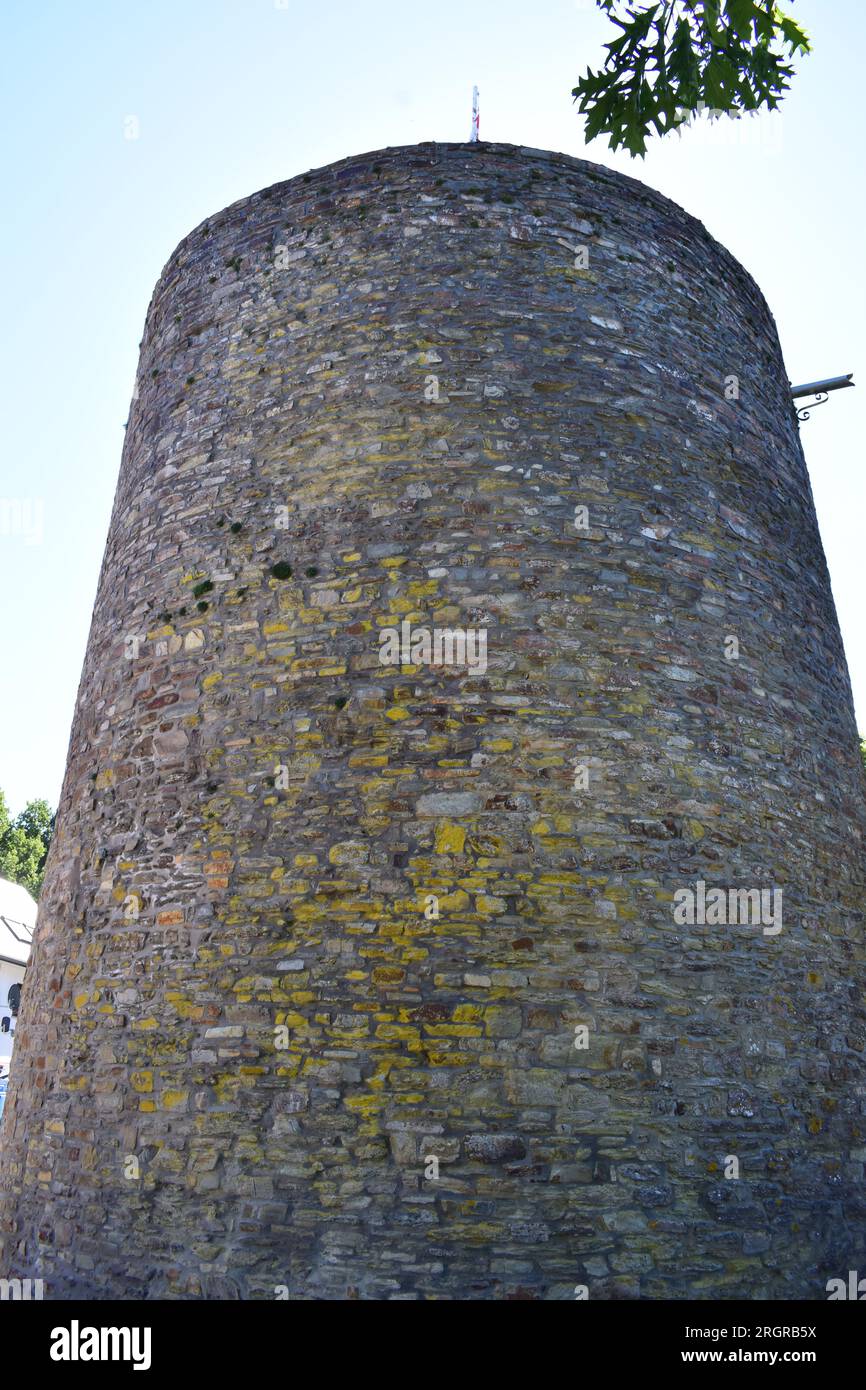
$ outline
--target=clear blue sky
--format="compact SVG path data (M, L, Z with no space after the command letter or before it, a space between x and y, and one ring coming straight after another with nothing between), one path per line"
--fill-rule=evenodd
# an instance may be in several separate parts
M4 214L0 222L3 309L0 497L43 501L43 538L0 534L3 670L0 685L0 783L15 811L33 796L56 802L113 494L146 309L155 280L177 242L205 217L259 188L356 152L430 139L461 140L468 137L472 83L481 88L481 137L559 150L624 169L663 192L700 218L758 280L777 319L789 374L796 382L859 370L859 389L837 394L803 426L803 438L862 728L866 733L866 645L862 610L866 473L862 461L866 385L863 232L864 77L866 10L863 0L796 0L790 7L811 32L815 45L781 110L744 130L745 144L698 129L654 145L644 162L610 154L603 139L587 147L569 92L588 62L598 66L609 26L590 0L439 0L431 6L404 0L289 0L283 9L270 0L4 0L0 25ZM141 122L138 140L123 138L129 115Z

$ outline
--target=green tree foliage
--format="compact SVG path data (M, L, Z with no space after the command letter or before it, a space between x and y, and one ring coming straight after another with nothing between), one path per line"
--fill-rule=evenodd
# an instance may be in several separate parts
M775 109L789 86L794 70L785 58L812 50L806 32L772 0L661 0L657 3L628 3L624 0L595 0L622 33L606 46L607 58L604 67L596 73L589 68L572 92L586 116L586 140L607 133L612 150L624 146L633 155L645 156L647 136L654 130L663 135L703 110L736 116L762 108Z
M32 800L16 817L10 817L4 794L0 790L0 876L25 887L36 898L41 889L45 863L54 826L54 816L47 802L43 800Z

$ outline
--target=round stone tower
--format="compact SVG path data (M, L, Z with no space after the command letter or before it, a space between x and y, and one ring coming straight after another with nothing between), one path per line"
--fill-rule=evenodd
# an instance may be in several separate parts
M691 216L637 181L562 155L498 145L425 145L349 159L241 200L188 235L165 267L150 307L17 1040L2 1136L2 1274L44 1278L48 1297L437 1298L826 1298L826 1283L862 1263L864 1203L863 786L849 680L775 324L755 283Z

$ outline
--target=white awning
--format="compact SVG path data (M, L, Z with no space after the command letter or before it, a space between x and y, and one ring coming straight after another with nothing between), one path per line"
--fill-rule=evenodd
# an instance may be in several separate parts
M26 889L0 877L0 957L26 966L29 957L37 912L37 904Z

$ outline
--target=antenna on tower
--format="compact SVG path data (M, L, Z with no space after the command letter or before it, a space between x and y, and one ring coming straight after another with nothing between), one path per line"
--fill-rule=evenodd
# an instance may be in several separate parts
M472 107L472 121L470 139L470 143L477 143L479 139L479 91L477 86L473 86Z

